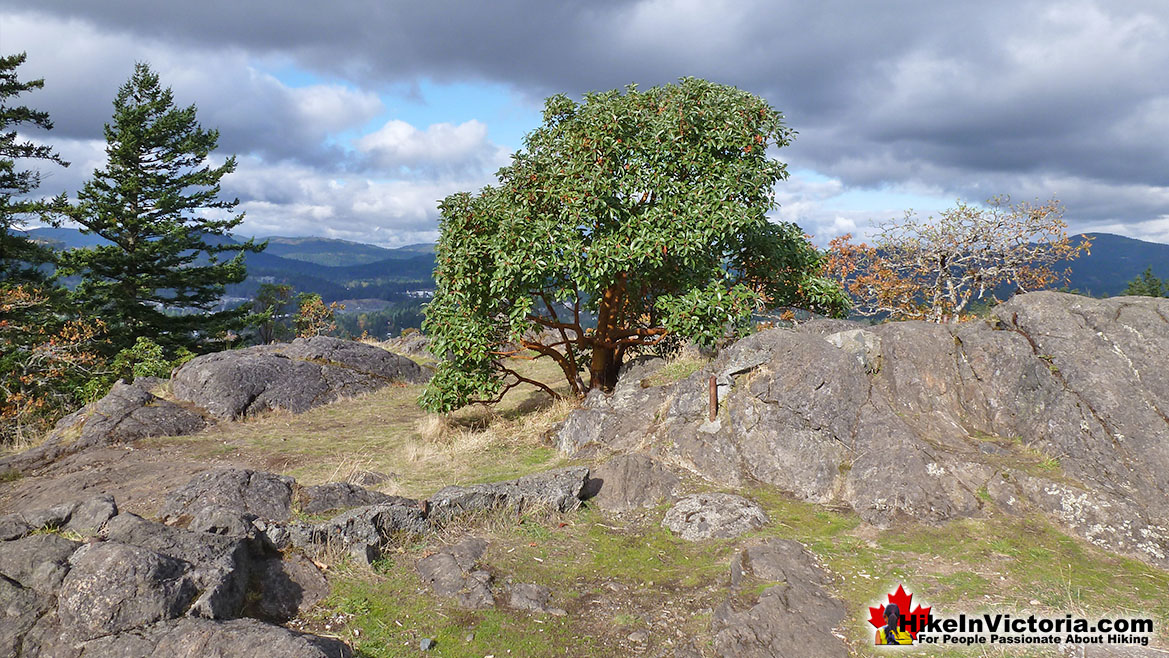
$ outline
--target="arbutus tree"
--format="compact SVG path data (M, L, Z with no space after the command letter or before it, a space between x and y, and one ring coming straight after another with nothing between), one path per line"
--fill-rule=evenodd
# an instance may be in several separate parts
M796 224L769 222L774 185L787 177L786 167L767 152L789 144L794 134L765 100L738 89L688 77L676 85L588 94L580 104L560 94L546 100L543 124L525 138L525 146L498 175L499 183L476 194L458 193L441 202L441 235L436 251L436 296L426 308L425 328L440 364L420 403L432 411L447 411L470 403L496 400L518 383L526 381L556 396L550 383L529 380L508 365L508 358L550 358L558 364L570 391L579 396L593 388L610 389L625 358L636 351L662 351L675 336L711 345L728 331L746 327L755 309L791 306L839 316L848 306L839 284L820 276L822 256Z

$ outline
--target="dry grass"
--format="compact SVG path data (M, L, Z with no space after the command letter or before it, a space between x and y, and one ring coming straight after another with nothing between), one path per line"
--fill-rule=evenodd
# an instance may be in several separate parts
M391 386L366 395L342 400L299 414L276 411L240 422L222 423L193 436L151 440L157 444L178 445L196 457L225 457L260 468L290 475L306 485L335 480L350 480L363 471L385 472L391 478L374 488L389 494L422 497L444 486L512 478L558 466L564 461L546 441L548 432L575 408L575 401L553 399L533 387L525 385L512 390L500 403L489 408L476 405L445 416L428 415L415 405L423 386ZM553 363L522 362L526 375L553 382L560 372Z

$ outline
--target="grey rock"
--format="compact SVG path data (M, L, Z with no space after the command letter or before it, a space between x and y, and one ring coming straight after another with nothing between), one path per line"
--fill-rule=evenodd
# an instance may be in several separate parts
M29 510L22 513L26 523L34 530L44 529L53 530L62 528L68 523L74 511L80 504L76 502L69 502L53 506L48 508Z
M487 570L475 570L474 567L486 549L486 543L483 539L470 538L460 543L419 560L416 569L420 577L438 595L455 599L463 607L474 609L486 608L494 605L494 599L490 591L491 575Z
M524 610L561 616L568 614L562 609L553 607L549 605L551 598L551 590L546 587L534 584L520 583L511 585L507 591L507 603L508 607L519 610Z
M527 476L512 481L464 486L447 486L436 493L429 499L431 515L451 514L492 509L511 506L545 506L563 512L574 510L580 505L580 498L589 474L588 467L569 467Z
M80 641L122 632L183 615L195 597L197 590L190 576L190 564L143 548L114 542L100 542L79 548L71 557L72 568L66 576L60 589L58 613L63 627L68 634Z
M70 568L69 559L81 544L56 534L36 534L19 539L0 543L0 573L23 587L47 594L55 593Z
M636 454L627 454L614 457L591 472L586 487L586 496L601 509L617 512L653 507L664 501L673 501L680 484L679 478L664 468L659 461L644 455Z
M266 345L205 355L189 361L176 372L172 381L172 389L177 397L200 406L217 418L231 420L278 408L299 412L348 396L373 391L393 382L422 383L430 374L411 360L371 345L328 337L298 338L290 344Z
M420 641L420 650L425 651L431 650L436 644L434 640L430 638L425 638Z
M619 371L615 393L619 393L626 389L633 390L644 387L643 382L667 364L666 359L651 355L642 355L631 360L622 365Z
M68 530L83 536L94 535L101 531L105 524L112 518L118 514L118 509L114 497L109 495L101 495L82 502L73 512L64 527Z
M854 329L826 335L825 339L831 344L854 356L868 374L879 372L881 365L881 345L879 336L871 331L860 329Z
M331 482L323 484L305 487L300 489L297 495L297 501L300 511L310 514L318 514L331 511L378 504L389 504L406 505L417 504L417 501L370 490L348 482Z
M760 332L730 345L703 370L680 382L622 397L594 393L567 419L556 438L562 451L577 455L639 453L667 461L727 488L762 482L808 502L850 506L867 522L883 528L904 518L936 523L981 513L987 503L975 494L986 486L994 503L1018 513L1041 511L1095 544L1169 566L1169 367L1169 299L1130 297L1100 300L1052 292L1022 294L995 308L992 321L942 325L906 321L869 326L825 321ZM717 377L720 401L719 420L709 423L707 377ZM1048 477L1028 467L1045 457L1057 465ZM1017 480L1001 481L1006 473L1019 473Z
M279 623L285 622L309 610L329 594L329 584L318 568L306 558L298 554L291 553L282 557L276 556L258 562L252 569L252 579L256 584L255 595L248 611L248 616Z
M81 658L201 658L205 657L226 658L252 658L256 656L279 656L283 658L351 658L352 650L341 641L299 633L251 619L241 619L217 622L193 618L185 618L160 623L143 629L94 640L83 644Z
M624 451L636 448L636 441L655 420L668 400L666 387L643 388L639 386L621 385L619 380L619 385L612 396L595 389L588 394L578 410L571 414L557 434L558 449L567 454L586 456L589 449L595 451L602 446L609 451Z
M191 520L188 526L188 530L232 537L239 537L252 538L259 532L254 522L258 518L251 514L234 509L216 505L209 505L197 512Z
M176 520L183 516L192 516L207 506L216 506L234 510L269 520L287 521L291 514L292 488L294 480L288 477L247 469L226 468L207 471L196 476L192 480L169 495L160 512L161 517L168 520Z
M421 357L432 357L428 351L429 339L419 332L407 335L392 339L388 343L388 348L394 352L405 355L411 355Z
M711 629L715 635L713 644L715 656L754 658L781 657L797 654L814 658L842 658L849 655L847 645L831 632L844 620L846 611L842 602L831 597L825 589L828 579L809 553L796 541L772 540L764 544L750 547L738 555L732 569L732 577L737 579L736 588L746 585L748 580L780 583L767 589L744 608L736 608L733 599L719 606L714 612Z
M59 421L43 443L35 448L0 460L0 470L8 468L22 472L28 472L42 467L61 457L90 447L126 443L148 437L185 435L201 430L206 426L206 420L201 413L157 396L150 392L162 382L153 378L139 378L132 385L122 381L116 382L107 395Z
M53 597L22 586L18 583L0 574L0 655L9 656L37 655L25 650L24 639L55 602Z
M0 517L0 541L6 541L21 538L30 532L34 529L27 523L22 515L18 513L10 513Z
M198 590L198 598L191 603L191 614L212 619L223 619L237 617L244 604L251 574L252 558L248 543L243 539L181 529L146 520L133 514L123 513L106 523L105 535L110 540L145 548L163 555L180 560L192 566L190 580Z
M391 537L399 533L420 534L426 529L426 520L417 503L404 498L411 504L391 504L373 505L354 509L317 524L291 523L286 527L289 545L305 548L312 546L337 546L343 548L376 553L376 549L384 544Z
M712 538L731 538L760 527L769 522L767 515L757 503L733 494L717 493L702 493L682 497L666 514L661 524L690 542Z

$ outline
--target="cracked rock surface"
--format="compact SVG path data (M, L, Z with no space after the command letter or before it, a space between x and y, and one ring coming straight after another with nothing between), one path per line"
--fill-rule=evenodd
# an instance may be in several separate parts
M610 397L594 392L566 422L556 440L564 453L586 456L600 452L648 454L728 488L761 481L805 501L852 507L867 522L883 527L903 518L932 522L976 515L989 503L1011 513L1043 512L1094 544L1169 566L1169 312L1169 298L1121 297L1100 300L1052 291L1020 295L994 309L992 319L948 326L906 321L869 326L837 321L813 321L794 329L771 329L735 342L705 368L676 383L650 388L620 384ZM718 384L719 416L710 422L707 381L713 375Z

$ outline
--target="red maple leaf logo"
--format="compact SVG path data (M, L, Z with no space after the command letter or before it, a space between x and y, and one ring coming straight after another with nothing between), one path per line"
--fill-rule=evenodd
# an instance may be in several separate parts
M911 637L916 641L919 630L924 629L930 615L931 607L924 608L920 605L909 614L912 603L912 594L906 592L900 584L895 593L887 595L888 603L896 605L901 614L900 628L908 631ZM886 626L886 621L883 615L884 606L869 607L870 613L869 623L876 628L880 628Z

